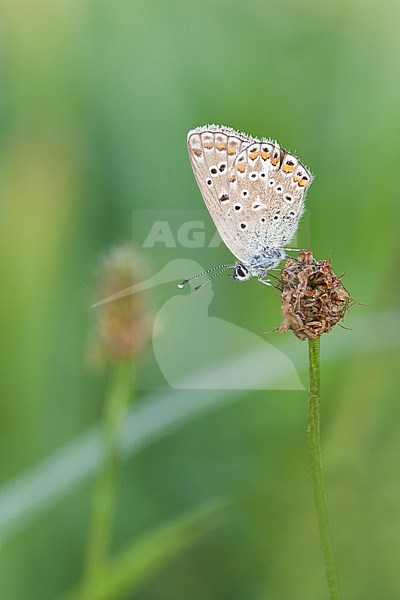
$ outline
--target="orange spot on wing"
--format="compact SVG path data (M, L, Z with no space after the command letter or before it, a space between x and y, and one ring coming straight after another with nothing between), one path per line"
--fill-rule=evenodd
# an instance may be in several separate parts
M255 152L250 152L249 155L250 159L254 161L259 156L259 152L257 151L253 151Z
M217 142L216 145L216 149L220 151L226 150L227 146L226 143L222 142Z
M210 141L206 141L205 143L204 141L204 145L203 143L204 148L208 149L212 149L213 147L213 143Z
M262 151L261 154L262 160L264 160L264 161L271 157L271 152L267 151L269 152Z
M198 148L195 148L192 150L195 155L199 157L202 156L202 150Z
M245 163L241 163L237 164L237 167L236 167L238 171L242 173L244 172L246 167Z
M294 166L286 164L282 166L282 171L284 171L286 173L290 173L294 171Z
M237 146L235 145L230 145L232 146L228 146L228 152L227 150L228 155L232 155L236 153L237 151Z
M279 157L275 157L271 162L272 165L275 166L279 163Z
M301 187L305 187L308 183L308 179L306 178L302 178L299 182L299 184L297 184Z
M237 178L235 174L231 174L230 177L230 182L233 183L235 182Z

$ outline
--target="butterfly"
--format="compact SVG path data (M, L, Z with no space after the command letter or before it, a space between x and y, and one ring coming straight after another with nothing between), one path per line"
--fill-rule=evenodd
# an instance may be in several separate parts
M194 174L207 208L223 241L238 260L235 264L215 267L181 282L179 288L200 276L216 271L210 278L192 290L196 291L226 269L233 268L233 280L245 281L256 276L260 282L270 286L269 281L265 279L269 270L276 268L285 257L285 247L294 236L304 210L306 192L314 177L297 158L282 148L274 140L253 138L226 126L206 125L189 131L187 141L189 156Z

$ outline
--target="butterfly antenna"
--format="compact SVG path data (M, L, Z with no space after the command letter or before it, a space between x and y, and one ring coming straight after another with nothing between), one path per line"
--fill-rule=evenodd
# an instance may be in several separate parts
M235 265L219 265L198 274L189 278L185 279L178 284L178 288L182 288L186 285L191 281L196 279L204 275L206 275L214 271L221 269L220 273L221 271L222 273L225 269L233 267Z
M202 287L210 282L219 275L226 270L233 267L235 265L224 265L222 269L214 274L203 282L195 287L194 287L192 291L195 292L201 289Z

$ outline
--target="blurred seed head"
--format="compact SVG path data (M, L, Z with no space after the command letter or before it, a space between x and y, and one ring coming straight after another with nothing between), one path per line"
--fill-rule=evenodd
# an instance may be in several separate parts
M300 339L316 338L325 333L329 333L334 326L343 318L350 304L350 296L339 277L333 272L330 260L315 261L311 250L302 250L296 260L291 258L287 260L281 272L282 309L283 321L279 328L280 333L290 330Z
M106 360L115 361L135 357L143 350L149 338L151 330L151 325L148 301L144 293L140 292L106 302L93 308L95 330L89 353L90 361L98 363ZM94 297L96 301L101 300L143 281L146 277L143 260L137 251L129 244L114 247L101 259L97 270L94 291Z

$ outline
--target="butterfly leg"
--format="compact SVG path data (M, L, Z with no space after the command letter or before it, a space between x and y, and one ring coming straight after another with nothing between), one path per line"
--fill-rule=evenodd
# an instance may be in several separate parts
M277 281L279 282L281 281L279 277L278 277L272 273L270 272L273 270L280 271L280 269L269 269L268 271L269 275ZM270 281L269 279L268 281Z
M298 252L302 251L300 250L302 249L294 248L285 248L285 251Z
M265 280L261 278L258 278L258 281L261 283L270 287L274 287L270 282L270 280L268 279Z

